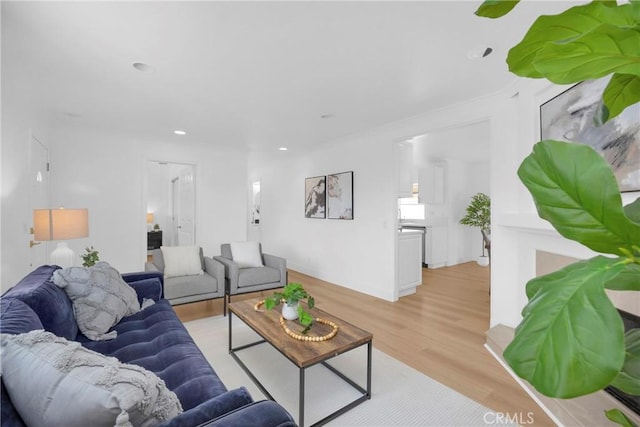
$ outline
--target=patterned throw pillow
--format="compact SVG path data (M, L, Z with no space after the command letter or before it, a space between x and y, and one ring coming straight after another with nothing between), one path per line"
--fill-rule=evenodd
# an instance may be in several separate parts
M117 331L107 332L125 316L137 313L141 309L135 290L124 281L118 271L105 262L99 262L90 268L80 267L73 267L57 270L53 275L53 282L59 287L63 289L73 304L74 312L80 331L90 339L96 341L112 339L117 336Z
M77 342L70 341L43 330L37 330L18 335L0 334L0 355L2 359L2 380L16 409L27 426L116 426L123 427L142 426L146 427L158 425L174 417L182 412L181 404L174 393L166 388L164 381L151 372L139 366L121 363L116 358L108 357L85 348Z

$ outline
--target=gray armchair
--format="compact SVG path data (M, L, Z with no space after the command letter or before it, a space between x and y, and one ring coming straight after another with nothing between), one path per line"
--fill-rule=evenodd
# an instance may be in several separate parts
M200 275L192 275L177 277L164 278L164 296L172 305L176 305L223 297L225 294L224 290L225 276L225 269L223 265L212 258L203 256L202 248L200 248L200 258L204 274ZM156 249L152 251L152 261L145 264L145 271L158 271L164 273L165 265L161 249Z
M231 295L254 292L284 287L287 282L286 260L283 258L263 253L260 244L260 253L264 267L256 267L240 268L236 261L234 263L230 244L221 244L221 255L213 258L224 265L225 275L225 289L224 314L227 315L227 306L231 299Z

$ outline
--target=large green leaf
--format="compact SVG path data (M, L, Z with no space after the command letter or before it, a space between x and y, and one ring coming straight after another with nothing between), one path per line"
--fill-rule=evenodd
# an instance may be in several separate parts
M576 263L554 273L534 279L527 286L527 294L534 294L523 311L523 320L517 328L515 338L505 349L504 357L517 374L528 381L542 394L553 397L570 398L590 393L604 388L616 377L624 361L623 324L617 311L604 292L603 283L616 275L623 266L614 259L599 256L589 260Z
M599 78L614 73L628 74L640 76L640 28L622 28L609 24L603 24L585 34L563 43L546 43L540 50L536 56L534 66L537 71L551 82L559 84L575 83L587 79Z
M588 33L602 24L608 24L623 28L631 28L637 26L637 20L631 4L614 7L609 3L595 1L586 5L575 6L558 15L544 15L539 17L530 28L521 42L510 50L507 59L510 71L522 77L540 78L548 77L537 68L537 57L540 51L551 43L564 43Z
M547 140L535 144L533 151L523 162L518 171L519 177L532 194L540 217L547 220L565 237L579 242L597 252L624 255L621 247L631 252L633 245L640 243L640 225L629 220L624 212L617 182L607 162L588 145Z
M625 333L625 359L623 367L621 371L611 384L612 385L628 394L640 396L640 329L631 329Z
M611 421L616 423L623 427L639 427L635 423L630 420L623 412L618 409L612 409L605 411L606 417Z
M603 94L603 101L609 111L609 117L606 119L611 119L623 112L625 108L636 103L640 102L640 77L636 75L624 74L614 74L612 78L609 82Z
M627 264L621 272L614 278L605 284L605 289L625 291L640 291L640 264Z
M507 14L518 4L519 0L485 0L477 10L475 13L478 16L490 18L498 18L503 16Z
M640 223L640 197L633 202L629 204L624 207L624 211L628 218L637 223Z

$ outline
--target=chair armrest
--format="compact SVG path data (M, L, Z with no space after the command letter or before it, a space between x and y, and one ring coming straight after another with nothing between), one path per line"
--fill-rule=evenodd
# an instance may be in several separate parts
M229 292L233 293L232 291L238 289L238 285L239 269L238 264L233 261L226 258L219 256L213 258L224 265L225 277L228 281L229 287Z
M194 427L218 418L228 413L254 402L248 391L243 387L238 388L231 390L210 399L204 402L199 405L184 412L162 424L162 427Z
M219 286L224 287L225 281L225 266L218 261L210 257L204 257L205 269L206 273L214 277L217 281Z
M156 272L140 272L138 273L126 273L122 275L123 279L135 290L138 295L138 299L142 303L143 299L150 299L157 301L163 298L163 277L162 273Z
M274 401L268 400L263 401L255 402L226 414L208 422L200 425L199 427L241 427L250 426L273 427L298 427L290 414L284 408Z
M287 284L287 278L286 259L276 256L264 253L263 254L263 261L266 266L278 269L280 272L280 281L283 287Z

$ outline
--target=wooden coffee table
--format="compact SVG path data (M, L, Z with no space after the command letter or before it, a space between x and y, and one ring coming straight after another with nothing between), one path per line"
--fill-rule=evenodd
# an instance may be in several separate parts
M255 311L254 307L261 299L256 298L230 303L229 308L229 352L232 356L267 398L274 400L271 395L238 356L237 352L264 343L269 343L290 361L299 368L299 417L298 422L300 427L304 427L305 383L305 369L320 363L362 394L355 400L317 422L313 426L321 426L363 402L371 398L372 334L317 308L308 310L313 317L331 321L338 325L338 332L336 336L328 340L320 342L306 342L295 339L286 334L279 322L280 318L280 306L269 312L262 306L259 311ZM366 388L362 387L327 362L331 358L367 344L367 371ZM263 339L241 346L233 347L232 317L234 314L259 335ZM313 336L321 336L331 331L332 327L315 322L312 330L309 334ZM289 326L293 329L294 323Z

